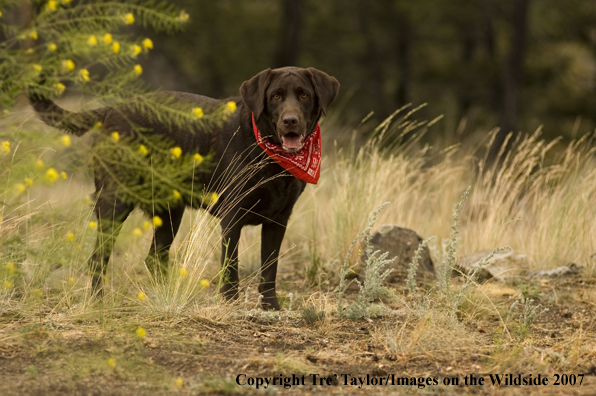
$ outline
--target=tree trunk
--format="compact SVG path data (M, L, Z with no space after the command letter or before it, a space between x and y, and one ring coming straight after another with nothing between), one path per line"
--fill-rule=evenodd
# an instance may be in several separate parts
M518 127L519 103L519 92L522 85L523 77L523 65L524 63L530 0L513 0L512 20L511 23L513 28L508 56L503 66L501 77L503 90L501 101L501 111L500 130L491 149L489 156L489 162L494 162L505 140L507 134Z
M273 67L278 68L276 67L292 66L296 65L298 59L300 48L300 38L302 27L302 0L282 0L282 14L278 46L275 52L273 63Z

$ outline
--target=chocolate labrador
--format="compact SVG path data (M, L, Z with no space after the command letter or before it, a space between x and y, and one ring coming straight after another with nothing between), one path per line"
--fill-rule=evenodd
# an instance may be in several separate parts
M199 183L204 186L220 185L226 179L226 188L221 191L217 203L207 206L208 210L220 219L222 230L222 265L225 271L221 292L229 299L237 297L239 284L238 269L238 244L242 228L247 225L262 225L261 244L261 280L259 286L263 308L279 310L275 284L279 251L293 207L308 182L316 183L320 164L320 142L318 122L338 94L339 84L336 79L314 68L285 67L264 70L241 85L241 96L222 101L189 93L167 92L153 94L157 100L186 103L205 110L205 115L228 104L228 116L220 123L199 123L194 127L184 127L148 116L130 103L82 113L68 112L32 89L29 94L30 101L42 120L49 125L80 136L102 122L100 135L107 136L116 130L122 138L134 142L131 124L145 130L147 134L163 136L166 142L186 153L197 153L210 158L213 165L209 170L188 175L187 183ZM182 193L178 200L161 207L123 197L117 178L118 170L115 165L95 162L95 212L99 222L97 244L90 262L93 289L99 292L114 242L125 219L137 206L149 216L158 216L164 223L155 229L153 242L146 263L155 277L167 272L170 247L178 230L185 207L201 208L203 201ZM252 165L253 172L243 178L233 177Z

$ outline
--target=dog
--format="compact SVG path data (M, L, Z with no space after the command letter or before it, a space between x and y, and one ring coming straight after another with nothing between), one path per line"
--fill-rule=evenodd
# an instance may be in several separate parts
M291 213L307 182L316 183L320 167L320 140L318 123L338 94L340 84L336 79L315 68L284 67L277 69L266 69L242 84L240 88L241 97L234 97L222 101L194 94L178 92L166 92L151 94L154 99L170 103L181 102L201 109L216 109L227 103L233 111L219 124L199 124L192 128L169 124L146 115L130 103L79 113L71 112L60 107L51 100L31 89L28 94L32 106L46 124L79 136L101 124L100 135L109 136L110 131L118 131L119 136L134 141L133 124L154 136L160 136L185 153L198 153L202 156L210 156L214 165L210 170L187 175L186 183L198 183L207 186L227 178L230 185L218 196L218 203L207 206L208 210L220 219L222 231L222 250L221 261L225 274L220 292L228 299L237 298L239 289L238 264L238 245L242 228L248 225L262 225L261 238L261 278L258 289L262 297L262 308L268 310L280 310L275 283L280 248ZM167 273L169 252L186 207L198 208L206 206L190 194L181 194L180 199L163 208L130 199L124 199L113 176L116 167L94 165L96 204L94 210L98 220L98 234L96 247L90 261L93 289L101 294L102 282L114 244L122 224L133 210L138 207L149 217L157 215L164 223L155 228L153 240L146 263L153 276ZM268 160L240 182L229 176L264 160ZM308 161L307 168L301 170L296 158ZM228 210L221 210L222 202L228 202ZM282 162L286 156L290 161Z

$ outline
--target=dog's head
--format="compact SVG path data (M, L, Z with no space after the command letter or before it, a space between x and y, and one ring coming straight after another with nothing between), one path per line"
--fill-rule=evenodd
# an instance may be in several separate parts
M321 115L326 113L329 106L338 94L339 82L334 78L314 68L305 69L293 67L264 70L249 80L243 83L240 89L243 100L246 105L253 113L259 129L264 136L270 138L273 142L281 145L287 152L295 152L301 149L305 138L312 133Z

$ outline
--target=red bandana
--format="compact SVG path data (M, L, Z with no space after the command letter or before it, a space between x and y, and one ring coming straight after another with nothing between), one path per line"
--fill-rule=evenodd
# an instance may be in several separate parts
M317 184L320 174L321 148L321 143L320 128L318 124L313 132L304 141L303 147L297 152L293 153L288 152L280 145L274 144L263 138L256 125L253 113L252 120L254 133L258 144L267 154L271 158L297 178L308 183Z

